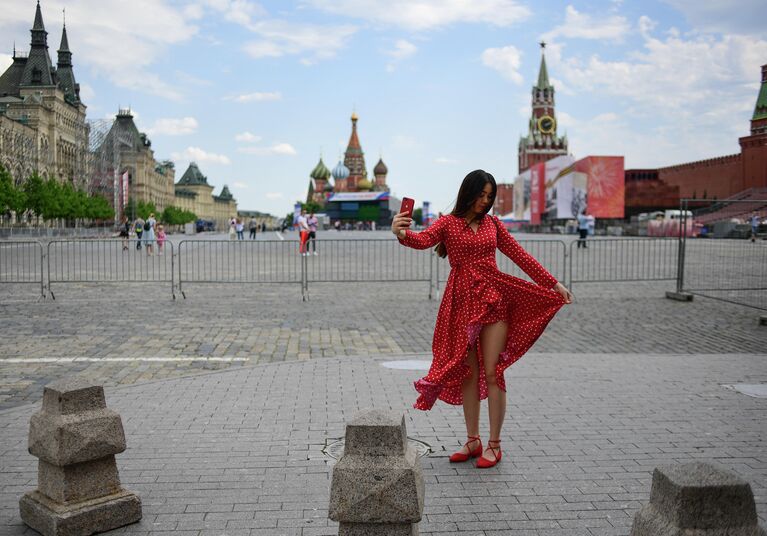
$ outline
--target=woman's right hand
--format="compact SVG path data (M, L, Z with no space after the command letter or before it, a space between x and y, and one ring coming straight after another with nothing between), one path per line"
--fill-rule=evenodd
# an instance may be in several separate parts
M391 227L392 232L398 237L400 237L400 232L409 228L412 222L412 218L407 217L408 212L401 212L394 216Z

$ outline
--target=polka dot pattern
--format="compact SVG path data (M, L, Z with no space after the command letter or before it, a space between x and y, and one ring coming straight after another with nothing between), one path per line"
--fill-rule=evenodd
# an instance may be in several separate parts
M414 383L420 395L413 407L423 410L431 409L438 398L449 404L459 405L463 402L461 384L471 373L466 361L467 351L476 346L480 369L479 380L479 396L481 400L488 396L479 334L484 325L506 320L508 325L505 349L499 357L496 369L496 384L505 391L504 371L524 355L540 336L549 322L564 303L564 298L552 289L558 281L530 255L519 244L505 229L497 218L490 216L483 217L476 232L461 218L449 215L440 218L426 230L418 233L407 230L404 238L399 239L403 245L416 249L430 248L441 242L445 243L451 268L437 317L432 347L434 357L428 375ZM517 264L537 285L499 271L495 258L496 248Z

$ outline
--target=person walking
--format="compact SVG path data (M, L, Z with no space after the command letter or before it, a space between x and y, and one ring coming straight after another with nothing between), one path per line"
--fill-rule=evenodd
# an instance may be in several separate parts
M255 218L256 217L251 217L249 221L249 238L253 240L257 239L256 238L257 231L258 227L258 223Z
M759 217L756 211L753 211L750 219L751 231L751 242L753 243L756 241L759 224Z
M128 220L127 216L123 215L121 219L121 222L119 230L119 235L122 239L122 250L125 251L129 249L129 242L131 226L130 222Z
M299 247L299 251L302 256L308 256L306 245L309 235L310 230L308 224L305 209L302 209L299 216L297 220L297 226L298 226L300 242Z
M236 237L237 235L237 240L244 240L244 226L241 220L240 219L236 219L235 225Z
M134 223L134 229L136 234L137 240L136 249L141 251L141 243L144 230L145 220L139 216Z
M154 252L155 232L156 221L154 213L151 213L145 222L143 227L144 231L144 237L143 239L145 243L148 256L153 256Z
M157 238L158 255L164 255L164 245L167 240L167 235L162 224L157 224L157 233L156 240Z
M391 229L402 245L416 249L425 249L437 245L437 254L448 257L451 268L436 322L432 346L433 360L428 374L414 384L419 395L414 405L415 409L430 410L438 399L450 404L463 406L468 442L449 458L454 464L478 457L477 468L492 467L502 460L501 433L506 407L505 369L521 358L534 343L560 308L572 301L572 294L518 244L496 217L488 215L496 197L497 187L494 176L482 170L474 170L465 177L459 190L454 210L421 232L410 231L412 220L405 211L395 215ZM530 276L536 284L505 274L498 269L495 258L497 248ZM484 449L479 433L480 401L488 398L489 420L489 441Z
M316 248L316 234L318 226L318 219L312 211L307 219L307 223L309 230L307 241L306 251L308 256L309 246L311 245L313 251L313 255L318 255Z
M586 209L583 209L581 213L577 216L579 239L578 237L577 248L581 248L582 247L587 248L586 240L589 233L589 226L590 222L589 218L586 213Z

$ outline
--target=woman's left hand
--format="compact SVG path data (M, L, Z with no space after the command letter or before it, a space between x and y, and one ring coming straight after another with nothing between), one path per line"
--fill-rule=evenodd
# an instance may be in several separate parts
M573 296L571 292L561 283L557 283L553 290L559 293L563 297L566 304L570 304L573 300Z

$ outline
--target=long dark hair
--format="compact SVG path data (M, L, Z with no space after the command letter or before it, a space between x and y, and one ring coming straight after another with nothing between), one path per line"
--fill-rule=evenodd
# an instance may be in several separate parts
M492 188L490 202L483 215L491 209L496 197L497 191L497 185L493 175L483 170L479 169L467 174L460 186L456 202L451 214L460 218L464 218L472 208L473 204L481 194L487 184L490 184ZM443 258L447 256L447 249L443 241L435 249L436 253Z

